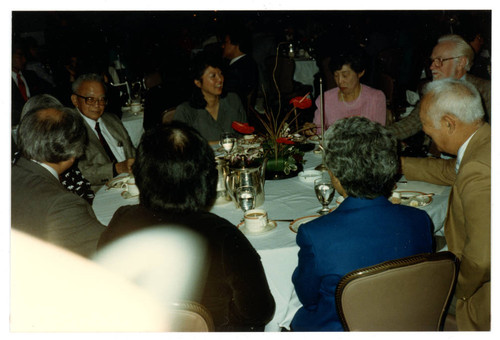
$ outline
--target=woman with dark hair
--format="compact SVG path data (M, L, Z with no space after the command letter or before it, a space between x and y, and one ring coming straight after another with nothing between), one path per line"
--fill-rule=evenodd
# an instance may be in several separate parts
M346 199L332 212L303 225L298 230L296 241L300 249L298 255L298 265L293 274L292 279L297 295L303 306L296 312L290 327L295 331L339 331L343 330L335 305L335 290L341 278L349 272L386 261L432 251L432 221L425 211L415 208L391 203L388 199L394 186L398 167L397 142L384 127L363 117L352 117L339 120L331 126L325 134L325 162L329 170L335 187Z
M222 59L200 52L194 59L192 68L194 88L190 100L179 105L176 109L174 120L182 121L195 128L206 139L212 144L218 143L220 136L223 132L234 132L231 126L233 121L243 122L247 122L246 112L238 95L234 93L225 93L223 89L224 79L222 72Z
M353 50L332 58L329 67L334 76L337 87L329 90L324 93L324 124L326 129L339 119L352 116L363 116L382 125L386 125L386 98L383 92L360 83L361 78L365 73L365 61L362 51ZM315 112L313 124L307 122L305 127L316 128L320 132L321 128L320 97L316 99L316 107L318 108Z
M226 220L209 212L215 200L218 176L213 151L205 139L194 129L181 122L174 122L170 124L156 127L145 132L138 148L133 170L136 182L140 192L140 205L124 206L117 210L100 240L98 248L132 232L153 226L168 224L185 227L202 235L209 245L208 273L203 293L199 300L209 311L214 321L216 331L254 331L263 330L274 314L275 302L270 292L264 271L258 254L243 234L236 227Z

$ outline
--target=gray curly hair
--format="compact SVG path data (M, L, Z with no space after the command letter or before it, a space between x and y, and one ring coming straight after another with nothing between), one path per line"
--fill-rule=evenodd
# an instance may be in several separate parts
M338 179L348 195L354 197L371 199L381 196L389 197L393 189L399 167L398 163L397 142L384 126L363 117L356 116L337 120L325 133L325 163L334 176Z

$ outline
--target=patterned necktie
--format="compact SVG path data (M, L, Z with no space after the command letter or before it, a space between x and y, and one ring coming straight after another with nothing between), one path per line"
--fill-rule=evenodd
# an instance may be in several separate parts
M112 162L117 162L117 161L113 153L103 135L102 135L100 127L98 122L96 122L95 129L96 130L100 141L105 151L109 158Z
M22 80L20 72L18 72L17 75L17 81L18 87L25 101L29 100L28 99L27 93L26 86L23 80Z

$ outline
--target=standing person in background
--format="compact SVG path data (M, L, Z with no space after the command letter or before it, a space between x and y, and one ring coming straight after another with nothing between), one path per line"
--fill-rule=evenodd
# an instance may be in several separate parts
M11 101L12 105L11 118L12 119L11 124L13 126L19 124L22 108L29 98L35 95L43 93L50 93L51 89L51 85L39 77L38 77L36 73L25 69L27 61L26 56L26 44L20 40L13 41L12 50L12 63L11 67L12 75L12 82Z
M232 26L226 34L222 45L223 51L223 57L229 61L228 66L224 73L225 79L225 91L237 93L240 98L244 108L247 109L252 103L249 102L250 96L257 91L258 83L258 68L256 63L251 56L252 39L250 33L246 31L241 27Z
M426 86L420 107L420 117L424 132L431 137L440 151L457 156L456 159L417 158L401 157L402 173L410 180L425 181L435 184L452 186L444 228L445 236L449 251L453 252L460 260L460 268L455 293L457 326L459 331L490 331L491 222L491 129L489 124L484 122L484 113L479 92L471 83L453 79L434 80Z

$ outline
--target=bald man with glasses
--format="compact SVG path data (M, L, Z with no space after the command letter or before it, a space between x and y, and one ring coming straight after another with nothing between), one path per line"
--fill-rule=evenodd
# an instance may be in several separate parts
M105 85L101 77L96 74L86 74L79 77L72 85L73 94L71 96L72 103L84 119L89 137L89 142L84 155L79 161L78 165L82 173L90 182L93 190L96 191L104 184L119 174L124 173L131 173L131 167L134 161L135 151L128 133L119 118L112 114L104 112L107 102Z
M461 37L457 35L446 35L439 38L437 43L433 49L429 60L433 81L441 79L450 78L465 80L474 85L479 92L481 96L486 115L485 120L491 123L491 81L477 77L467 73L472 68L474 57L474 51L470 45ZM412 112L405 118L387 127L389 130L398 140L403 140L414 135L422 130L422 124L419 117L420 107L419 101Z

